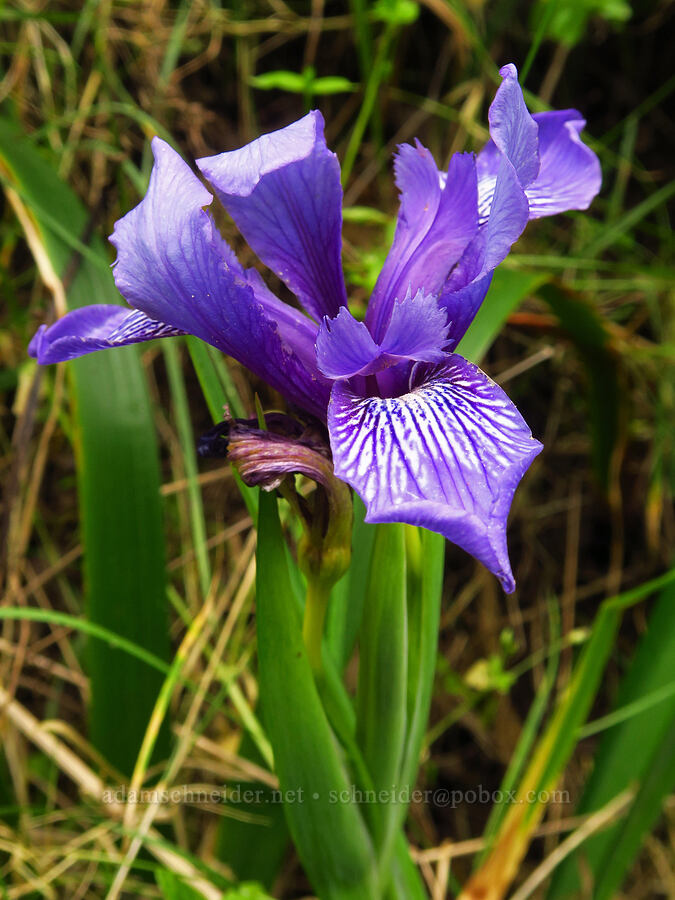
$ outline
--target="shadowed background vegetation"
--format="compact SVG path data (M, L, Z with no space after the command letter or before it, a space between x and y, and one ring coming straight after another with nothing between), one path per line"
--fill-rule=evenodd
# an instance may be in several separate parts
M0 329L0 440L3 603L0 609L0 895L10 897L301 897L311 891L288 842L281 805L193 798L225 784L274 791L270 747L257 701L254 493L240 490L228 466L196 462L195 437L221 418L224 402L237 415L253 413L256 390L268 409L282 402L241 368L193 339L157 342L42 370L26 354L37 326L77 305L120 301L110 274L112 225L143 195L151 167L150 138L159 133L189 159L234 148L317 107L325 116L327 141L342 161L345 191L344 261L353 309L364 306L392 238L397 203L390 158L397 144L419 137L443 167L453 152L481 148L500 64L516 62L531 110L577 107L588 121L586 139L601 158L604 188L590 210L533 222L502 267L463 349L506 389L545 448L516 494L508 539L519 591L505 598L494 579L463 552L448 546L436 684L419 785L424 789L466 792L458 802L412 803L405 831L432 898L455 896L492 845L503 846L508 808L471 800L470 791L493 792L525 783L534 759L543 760L557 793L536 803L523 828L530 846L516 878L513 897L654 897L675 895L675 730L674 446L675 338L672 208L675 126L671 117L673 4L611 0L515 2L381 0L142 3L88 0L84 4L13 2L0 6ZM122 785L194 790L177 801L123 805ZM224 215L218 223L247 266L255 260ZM350 638L333 634L336 655L354 678Z

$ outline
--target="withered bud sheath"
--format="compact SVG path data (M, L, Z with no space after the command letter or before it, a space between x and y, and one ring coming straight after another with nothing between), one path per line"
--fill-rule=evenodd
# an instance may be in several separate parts
M245 484L270 491L280 487L288 475L301 474L317 483L318 488L310 503L297 503L305 532L298 548L298 562L305 574L331 584L338 580L348 567L351 554L352 507L350 487L334 475L329 446L319 427L302 423L292 417L280 414L267 414L264 421L269 430L261 430L256 420L225 420L200 438L198 448L199 455L225 457L234 465Z

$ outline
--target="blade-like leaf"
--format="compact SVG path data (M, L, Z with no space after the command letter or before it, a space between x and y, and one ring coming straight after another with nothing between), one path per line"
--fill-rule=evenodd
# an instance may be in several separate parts
M674 570L659 578L603 602L596 617L591 634L575 665L572 676L560 698L549 723L539 741L521 781L514 800L503 819L490 852L465 888L459 900L480 897L487 900L501 900L515 875L529 844L530 838L546 807L545 799L556 783L577 743L579 729L585 721L598 689L624 609L674 581Z
M86 611L91 621L123 636L165 660L169 653L166 600L165 557L157 444L146 380L136 346L81 358L68 364L72 380L76 430L77 471L85 565ZM106 644L93 639L86 658L91 687L90 727L92 740L110 762L123 772L131 771L162 680L156 672ZM55 272L63 274L73 256L73 247L81 247L88 217L74 194L26 138L16 133L13 127L0 120L0 157L6 180L15 189L33 220ZM66 297L70 309L92 303L121 302L109 269L109 260L100 240L94 240L81 258ZM163 755L168 748L168 730L163 730L156 750Z
M465 335L458 346L458 352L472 362L479 362L486 352L508 317L525 298L548 280L549 276L540 272L533 272L522 269L508 269L500 266L495 273L488 294Z
M276 772L279 778L288 822L295 845L308 875L319 895L327 900L359 899L377 895L375 888L375 862L370 838L358 808L351 799L351 786L319 698L303 642L300 622L290 582L275 497L264 493L259 498L259 517L256 598L260 694L264 719L274 751Z
M407 715L408 725L405 750L401 768L401 783L406 786L413 786L416 775L428 720L436 664L445 554L445 539L437 533L407 526L408 590L408 678Z
M402 755L402 746L406 717L405 690L407 671L407 629L405 547L404 525L393 524L377 526L360 638L360 656L357 729L365 757L377 785L391 784L397 777Z
M671 697L614 726L607 732L596 753L593 770L576 811L582 815L595 811L632 784L640 784L631 810L625 819L587 841L576 855L568 858L555 875L549 895L552 899L570 896L578 890L578 868L582 857L585 876L591 875L594 886L594 897L603 898L613 896L631 865L642 838L659 814L664 799L673 789L675 773L667 764L675 759L672 726L675 716L675 696ZM648 630L640 642L631 666L621 684L615 706L619 710L675 682L675 588L671 586L662 592L650 616ZM655 781L653 773L658 770L660 776Z

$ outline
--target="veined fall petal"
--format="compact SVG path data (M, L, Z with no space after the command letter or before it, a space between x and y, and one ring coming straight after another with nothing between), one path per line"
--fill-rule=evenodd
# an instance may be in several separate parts
M437 531L476 557L499 578L507 593L515 587L509 561L506 540L506 523L513 495L522 476L542 447L532 436L520 413L502 390L475 366L454 353L443 366L425 367L407 393L396 398L360 397L346 381L334 385L328 412L328 425L336 474L353 486L367 505L367 522L406 522Z
M187 332L149 318L143 312L109 304L100 304L83 307L73 311L49 327L42 325L29 344L29 353L42 365L74 359L92 352L165 337L182 335Z
M329 396L329 383L316 368L312 344L317 327L298 311L282 305L267 289L256 272L245 271L217 230L210 213L203 209L214 199L177 153L157 137L152 141L155 161L147 194L139 205L117 222L111 241L118 250L114 273L116 285L130 305L174 333L192 334L232 356L297 405L323 417ZM67 316L42 335L41 342L52 343L52 329L56 330L62 348L67 331L79 339L82 352L104 348L91 344L100 338L100 322L91 320L93 332L88 338L84 331L85 319L80 309ZM132 342L158 337L148 328L142 337L140 330ZM68 359L76 355L77 341L68 343Z

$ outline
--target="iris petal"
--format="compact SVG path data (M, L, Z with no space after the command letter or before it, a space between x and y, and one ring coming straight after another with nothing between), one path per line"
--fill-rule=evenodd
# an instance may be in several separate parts
M480 223L488 220L493 201L499 168L503 155L507 156L513 164L528 201L530 219L546 216L574 209L586 209L599 190L601 183L600 165L597 156L580 138L585 122L580 113L573 109L540 113L530 116L525 107L520 88L517 83L514 68L510 65L507 77L498 91L490 111L490 139L477 158ZM537 164L537 168L525 164L528 151ZM536 152L532 153L532 128L536 135ZM500 99L499 114L492 112ZM526 116L530 126L525 129Z
M418 361L439 362L443 357L442 349L445 345L448 328L447 314L439 305L435 295L419 290L414 296L411 291L402 299L396 301L393 305L390 322L382 342L382 351L390 356Z
M48 364L70 360L95 351L147 341L157 338L180 335L186 332L161 322L148 318L143 312L113 305L92 305L74 310L49 327L42 325L30 343L29 354L37 359L40 364Z
M486 231L485 240L485 255L483 263L483 273L496 267L508 254L512 246L522 233L528 221L529 208L526 196L518 181L514 168L506 157L502 157L497 175L494 194L489 217L484 227Z
M459 263L450 274L440 294L439 303L446 311L451 323L449 335L454 347L458 344L474 317L488 290L494 269L503 261L527 224L529 212L527 197L517 178L514 168L506 158L502 156L495 182L494 192L487 221L481 225L477 234L466 249Z
M511 63L501 68L499 74L503 79L490 106L488 117L491 138L502 157L506 157L512 165L520 184L525 187L533 181L539 170L538 139L538 129L527 108L518 79L516 67Z
M402 145L395 160L396 183L400 191L401 202L394 240L369 303L366 321L376 340L381 340L386 330L395 300L402 300L409 291L413 297L421 289L430 294L438 293L448 273L457 262L476 231L478 223L476 170L473 157L469 154L455 154L451 159L447 174L440 176L430 152L418 142L416 146Z
M379 346L373 339L366 325L353 317L347 308L343 307L334 319L325 318L320 329L316 344L317 361L320 371L330 378L341 379L376 373L399 363L416 361L439 362L446 356L443 351L448 330L447 315L439 306L435 297L420 290L414 297L410 292L401 300L394 303L389 325Z
M463 287L442 293L442 302L451 323L449 349L455 349L466 332L487 295L493 276L494 272L490 270L471 281Z
M367 374L371 365L380 355L380 349L373 339L365 324L355 319L346 307L342 307L336 317L332 319L326 317L320 327L316 343L316 351L318 367L323 374L334 379L347 378L359 374Z
M335 316L347 300L341 264L342 191L338 158L327 148L323 132L324 122L320 112L314 111L290 126L259 138L243 148L198 160L196 164L214 187L219 198L252 248L263 262L278 275L297 296L307 311L319 321L324 315Z
M450 336L454 346L461 340L486 295L494 269L502 262L526 226L529 216L529 206L525 187L539 172L538 128L528 111L518 82L515 66L508 65L499 70L503 80L490 107L489 116L491 140L477 157L479 227L478 232L467 247L461 259L444 284L439 300L446 309L451 322Z
M187 333L193 334L232 356L301 407L323 417L329 394L328 382L320 375L310 352L312 331L316 326L291 309L277 325L275 310L282 306L264 286L258 276L244 271L203 207L212 203L212 196L170 146L156 138L152 141L155 164L146 196L140 204L117 223L111 240L119 252L113 274L118 288L130 304L155 319Z
M551 215L573 209L586 209L599 191L601 184L601 173L599 161L595 153L582 142L580 135L586 122L576 110L564 110L547 112L533 115L539 130L540 167L537 178L526 187L530 219Z
M477 157L479 230L443 287L440 299L452 323L450 336L455 347L473 319L488 290L494 268L504 259L530 219L574 209L585 209L600 189L601 176L599 162L595 153L582 142L579 135L585 123L578 112L571 110L548 112L531 116L525 105L515 67L509 64L500 70L503 79L490 108L489 118L491 138Z
M399 521L419 525L442 534L478 559L499 578L507 593L515 588L506 545L506 522L513 495L525 471L542 448L504 392L475 366L453 353L442 367L426 368L425 377L406 395L387 399L359 396L348 382L335 383L328 411L328 424L336 475L351 484L367 505L367 522Z

